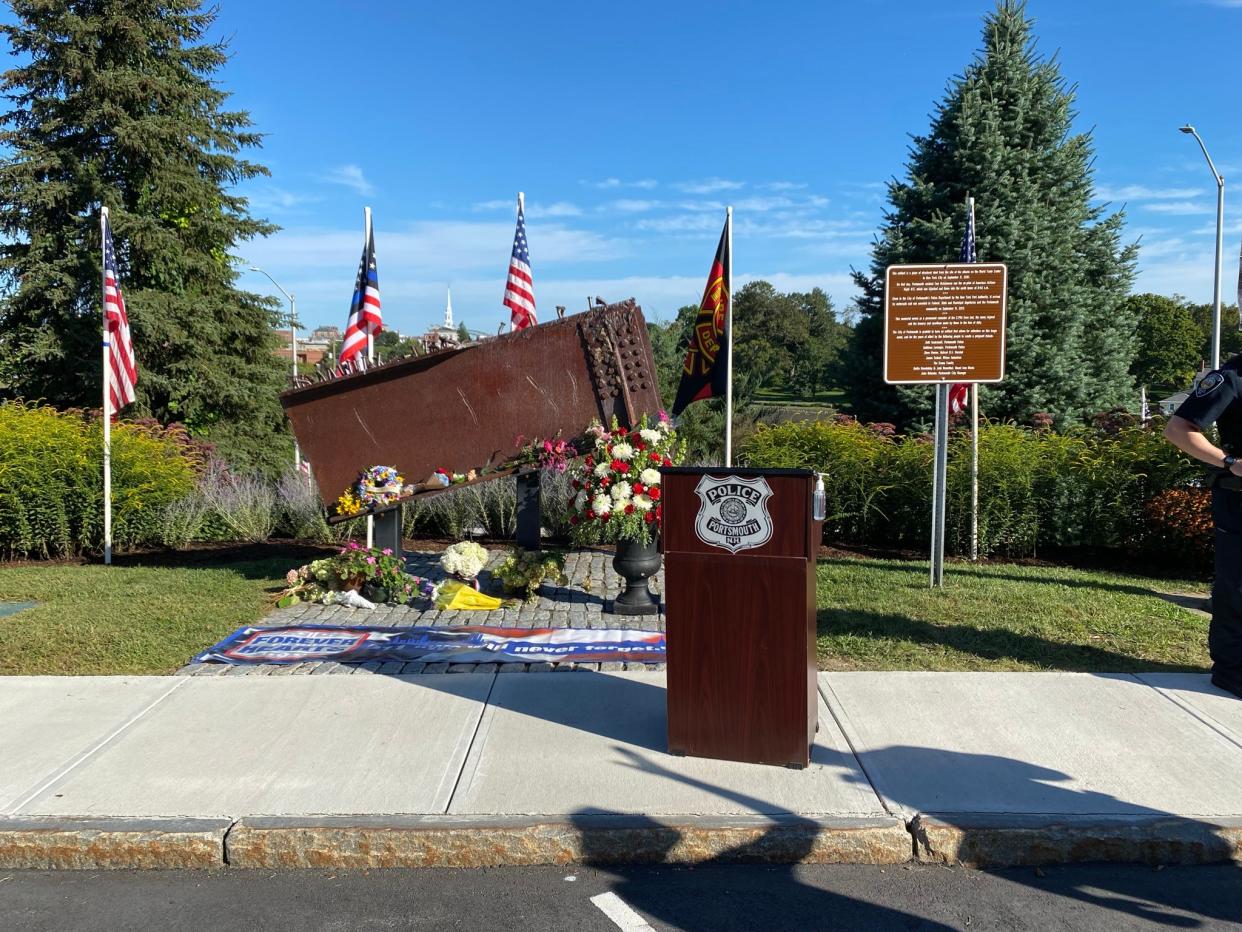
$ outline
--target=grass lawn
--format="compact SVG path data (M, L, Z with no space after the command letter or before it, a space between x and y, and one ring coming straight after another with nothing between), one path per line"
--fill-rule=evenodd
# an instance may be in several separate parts
M845 558L820 561L818 586L820 667L829 670L1032 670L1143 671L1207 669L1206 619L1157 597L1153 590L1203 592L1206 584L1046 566L948 564L944 591L929 591L925 561ZM11 565L0 569L0 601L37 601L37 606L0 619L0 674L154 674L171 672L239 626L258 621L270 607L288 569L317 555L315 548L271 546L232 552L200 552L172 557L126 557L111 568L95 565Z
M1207 671L1207 618L1164 601L1154 591L1206 592L1207 584L1056 567L1003 564L947 564L944 590L929 590L927 562L877 559L836 559L821 561L818 570L818 649L821 670L1050 670L1116 672Z
M37 601L37 606L0 619L0 675L155 674L174 672L194 654L241 626L258 620L270 607L288 569L306 559L280 548L266 553L252 553L249 558L190 561L141 563L141 558L127 558L109 568L101 565L16 565L0 568L0 601Z
M812 395L796 394L782 387L778 388L768 387L757 390L755 394L756 401L763 404L817 407L825 405L839 407L846 401L846 392L842 389L824 389Z

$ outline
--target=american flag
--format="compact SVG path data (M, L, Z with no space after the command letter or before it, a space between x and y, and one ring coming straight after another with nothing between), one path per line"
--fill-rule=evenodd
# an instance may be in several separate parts
M382 330L382 315L375 254L373 231L369 229L357 276L339 361L344 362L366 357L368 335L373 337Z
M129 323L120 286L110 226L105 212L102 221L104 270L103 285L104 324L108 363L106 370L111 411L115 412L134 401L137 376Z
M959 254L959 262L972 263L977 261L974 211L972 198L967 215L967 223Z
M967 214L967 222L959 253L959 262L968 263L977 262L974 210L973 198L969 203ZM970 383L956 383L951 386L949 396L949 405L951 414L958 414L964 411L968 404Z
M537 324L535 303L528 245L521 199L519 198L516 229L503 304L511 310L511 323L514 330L519 330Z

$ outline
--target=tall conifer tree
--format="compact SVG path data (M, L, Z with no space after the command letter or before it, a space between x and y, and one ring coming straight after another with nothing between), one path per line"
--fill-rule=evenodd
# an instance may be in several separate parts
M216 74L226 61L226 45L205 39L216 12L201 10L197 0L10 0L17 22L1 28L20 64L4 74L0 85L12 106L2 117L0 185L0 393L57 404L98 407L101 393L100 334L99 207L109 206L139 369L137 412L186 423L195 434L217 440L225 454L247 466L274 464L284 427L277 397L285 376L273 352L274 301L238 289L230 254L241 241L272 232L275 226L250 216L246 200L232 193L238 182L267 172L238 154L261 143L246 113L224 109L228 94L217 87Z
M1138 248L1120 244L1124 216L1093 205L1090 135L1071 133L1074 90L1065 83L1055 60L1037 55L1024 2L1004 0L985 19L982 51L959 78L952 81L926 135L913 137L906 180L889 183L889 209L873 250L870 274L855 273L861 316L852 338L846 373L854 409L864 419L910 423L930 416L932 393L929 388L891 388L882 383L884 273L888 264L956 261L962 238L967 196L976 197L978 261L1004 261L1010 268L1006 381L983 391L986 414L1023 420L1042 410L1068 421L1132 402L1136 320L1125 302Z

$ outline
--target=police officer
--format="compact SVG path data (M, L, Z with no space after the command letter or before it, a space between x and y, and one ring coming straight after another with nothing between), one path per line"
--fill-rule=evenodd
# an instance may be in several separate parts
M1212 467L1212 506L1215 529L1215 578L1212 594L1212 618L1209 631L1209 651L1213 662L1211 682L1216 686L1242 698L1242 355L1234 357L1218 370L1207 373L1168 422L1163 436L1183 451ZM1213 423L1217 425L1223 449L1217 446L1202 432Z

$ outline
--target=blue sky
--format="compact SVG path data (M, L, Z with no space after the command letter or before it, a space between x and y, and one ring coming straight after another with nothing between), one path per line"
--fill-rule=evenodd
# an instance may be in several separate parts
M549 319L557 303L579 311L589 295L638 298L650 317L667 319L682 304L697 302L728 203L734 205L736 279L766 278L782 289L825 288L842 308L853 298L849 267L865 267L883 208L883 182L902 172L910 134L926 130L932 105L977 50L986 2L792 2L462 3L221 0L216 35L229 38L233 57L219 78L267 137L256 157L273 175L245 186L255 212L283 226L271 239L244 245L238 252L296 293L303 324L344 323L361 246L363 205L374 208L379 275L386 325L414 333L441 319L446 285L452 283L455 317L492 333L508 315L501 303L517 190L526 191L529 239L540 318ZM1242 70L1235 59L1242 32L1242 0L1030 0L1041 51L1058 55L1064 75L1078 86L1078 129L1093 129L1099 193L1127 210L1127 239L1142 239L1138 289L1211 300L1216 186L1193 139L1176 131L1185 122L1195 123L1225 176L1242 182ZM1242 224L1241 183L1227 190L1225 298L1233 301ZM244 285L270 294L267 280L247 272Z

